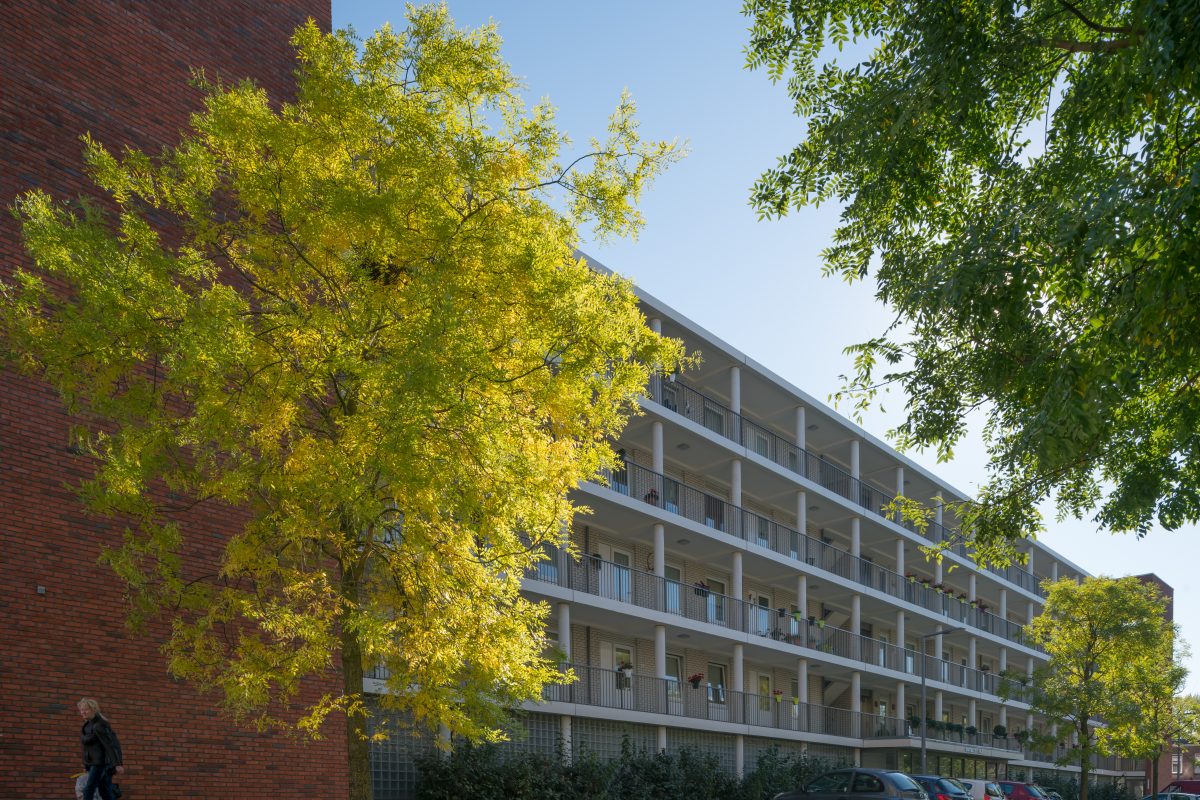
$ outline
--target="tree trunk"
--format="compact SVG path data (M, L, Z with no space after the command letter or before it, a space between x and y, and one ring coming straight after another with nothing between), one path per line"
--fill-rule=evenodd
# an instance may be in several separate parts
M349 800L372 800L372 786L370 764L370 747L367 735L365 714L361 712L347 714L346 736L349 782ZM361 696L363 692L363 669L361 648L355 635L342 629L341 640L343 690L346 697L353 698Z
M1089 777L1091 748L1089 744L1085 743L1081 749L1079 800L1088 800Z

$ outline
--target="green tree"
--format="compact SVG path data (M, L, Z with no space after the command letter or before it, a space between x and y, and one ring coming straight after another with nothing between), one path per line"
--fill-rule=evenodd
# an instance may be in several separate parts
M1197 277L1200 154L1195 83L1200 57L1193 4L1148 0L996 0L974 3L905 2L901 0L744 0L742 11L753 19L746 61L786 87L807 127L805 138L755 183L751 202L765 218L828 201L845 204L833 244L825 253L825 271L850 281L874 279L878 297L896 312L892 326L853 348L854 368L840 396L862 408L885 387L900 387L906 399L905 417L892 433L899 447L934 447L948 459L974 411L983 417L992 477L974 502L958 509L983 558L1010 559L1017 539L1040 525L1028 510L1053 497L1063 514L1090 514L1106 529L1146 533L1155 522L1170 530L1200 518L1200 281Z
M371 796L363 694L364 668L386 667L389 707L472 738L496 738L510 706L533 698L559 674L543 655L546 609L519 596L520 579L550 545L561 545L576 510L567 492L614 462L608 442L624 427L653 369L678 366L681 347L649 330L628 281L595 273L574 255L579 225L591 224L600 235L635 233L641 223L635 202L649 180L678 154L673 144L640 140L629 99L622 97L604 142L564 167L551 107L524 108L492 27L458 31L443 6L410 9L406 31L383 29L364 42L347 32L324 34L311 24L296 31L297 100L283 103L250 84L206 86L206 102L179 143L154 159L132 150L119 157L87 139L86 164L107 199L72 210L35 191L16 204L33 269L20 269L0 288L0 317L9 355L22 369L46 379L89 424L77 434L97 466L81 493L90 510L130 520L123 544L103 556L127 585L134 623L163 614L172 625L164 647L172 674L219 693L223 706L241 720L317 734L328 713L346 713L352 800ZM210 565L184 557L208 546L176 513L198 505L237 508L246 518ZM341 689L287 712L304 677L339 673Z
M1109 747L1128 756L1146 760L1156 766L1150 770L1150 794L1155 795L1160 791L1157 764L1176 742L1193 743L1200 732L1200 698L1194 695L1178 696L1189 673L1183 664L1187 655L1186 649L1176 642L1174 652L1169 647L1151 659L1140 660L1133 670L1129 683L1120 690L1120 696L1134 707L1130 710L1136 724L1099 731L1108 738Z
M1003 682L999 692L1004 699L1015 696L1028 702L1033 710L1058 727L1056 741L1047 730L1034 737L1035 747L1061 743L1067 746L1058 762L1079 764L1080 800L1087 800L1091 755L1112 753L1129 739L1113 733L1138 731L1141 709L1127 697L1131 686L1157 669L1165 672L1170 667L1173 626L1164 618L1165 605L1156 587L1132 577L1120 578L1097 577L1077 583L1068 578L1044 583L1047 598L1042 612L1025 628L1029 644L1044 649L1048 660L1036 668L1027 687L1012 681Z

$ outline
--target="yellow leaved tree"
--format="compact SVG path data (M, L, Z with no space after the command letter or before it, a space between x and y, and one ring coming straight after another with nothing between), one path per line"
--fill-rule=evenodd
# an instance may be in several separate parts
M591 271L574 253L581 224L607 236L636 233L640 191L679 152L674 144L640 140L629 99L622 97L603 142L593 141L590 155L566 164L550 106L524 107L492 27L463 32L437 6L411 9L403 32L382 29L367 40L304 26L293 37L298 60L296 100L282 103L251 84L204 86L207 100L178 144L153 158L135 150L115 155L87 139L90 174L108 200L68 208L35 191L16 203L32 264L0 287L0 322L10 360L56 387L68 405L96 422L78 433L97 466L81 494L90 510L131 520L123 542L104 556L127 586L135 621L164 614L173 626L165 648L171 673L218 693L227 711L261 726L295 726L316 736L328 713L346 713L352 800L371 796L363 669L385 667L390 691L383 701L424 723L476 738L496 737L512 705L534 698L557 671L543 655L546 609L519 596L519 582L550 542L559 545L576 509L567 492L611 463L610 439L624 427L652 371L679 365L681 346L650 331L627 281ZM246 522L227 539L211 576L183 556L190 536L172 509L200 504L241 509ZM304 678L341 672L342 689L282 716Z

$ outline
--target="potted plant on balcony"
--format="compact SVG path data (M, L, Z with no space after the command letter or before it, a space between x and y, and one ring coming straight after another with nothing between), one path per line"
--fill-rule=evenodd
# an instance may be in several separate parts
M1019 730L1014 733L1014 738L1023 748L1029 740L1030 736L1029 732L1025 730Z
M968 725L965 729L965 733L969 736L973 737L978 734L978 730L976 726L972 725Z
M703 673L694 673L687 678L687 681L691 684L692 688L697 689L702 681L704 676Z
M993 729L993 737L1003 739L1007 739L1007 728L1003 725L996 725Z
M633 672L633 666L630 662L622 660L616 665L615 670L622 675L627 678L631 677Z
M776 703L782 702L781 701L783 693L782 689L777 688L772 691L772 694Z
M697 596L703 597L707 597L709 593L709 587L703 580L695 582L694 587L694 591Z

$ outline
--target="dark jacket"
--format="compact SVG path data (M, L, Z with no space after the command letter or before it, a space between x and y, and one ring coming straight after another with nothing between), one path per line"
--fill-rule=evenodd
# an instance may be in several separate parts
M81 738L84 766L90 766L98 764L106 764L113 767L123 765L121 747L117 737L108 721L98 714L85 722L82 727Z

